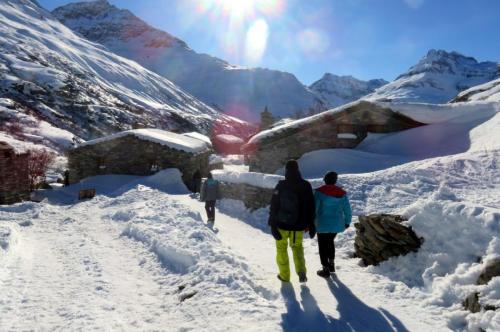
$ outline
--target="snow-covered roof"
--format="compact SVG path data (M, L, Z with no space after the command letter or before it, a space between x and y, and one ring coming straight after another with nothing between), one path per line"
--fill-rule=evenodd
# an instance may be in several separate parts
M361 100L338 107L312 116L287 123L261 132L254 136L249 140L248 144L256 144L281 133L315 123L337 114L341 113L361 103L371 104L375 107L391 109L394 112L407 117L418 122L426 124L438 123L452 120L459 121L461 116L483 109L488 110L495 108L494 102L474 102L446 104L435 104L404 102L373 102Z
M225 134L220 134L216 136L216 140L217 139L225 143L232 144L243 144L244 142L242 139L233 135Z
M85 142L78 146L88 146L128 136L134 136L140 139L145 140L163 145L173 149L179 150L194 154L208 150L210 146L203 140L171 132L158 129L134 129L120 132L112 135Z
M197 132L190 132L188 133L184 133L181 135L193 138L204 141L205 142L211 146L212 144L211 139L207 136Z

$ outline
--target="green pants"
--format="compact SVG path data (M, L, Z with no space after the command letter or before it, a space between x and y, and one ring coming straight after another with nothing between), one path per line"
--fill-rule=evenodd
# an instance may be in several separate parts
M276 259L279 270L280 277L286 281L290 281L290 271L288 254L287 249L289 244L292 250L296 274L302 273L306 273L306 268L305 264L304 251L302 243L303 237L303 231L289 231L278 229L283 239L276 241L277 254Z

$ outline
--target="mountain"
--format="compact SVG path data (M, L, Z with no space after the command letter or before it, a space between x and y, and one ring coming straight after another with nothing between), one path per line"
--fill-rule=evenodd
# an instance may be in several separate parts
M500 78L492 81L473 87L460 93L453 101L454 102L481 101L489 101L500 102Z
M218 127L237 128L246 125L241 121L224 115L185 92L168 80L146 69L134 62L114 54L102 46L89 41L77 35L63 25L47 11L38 6L35 1L23 0L0 1L0 95L16 107L18 112L29 113L39 119L86 139L97 137L117 131L134 127L154 127L179 131L198 131L209 134L215 122Z
M488 61L486 62L479 62L474 58L465 56L456 52L448 52L441 50L430 50L424 58L417 64L410 68L408 72L400 76L392 82L380 88L365 98L369 100L400 101L418 102L439 103L445 103L451 100L455 97L462 91L474 86L493 80L500 77L500 63Z
M207 104L243 119L250 120L258 120L258 114L267 106L274 116L284 117L312 109L319 110L324 109L323 102L291 73L261 68L245 68L231 65L220 59L193 51L185 42L165 32L152 27L127 10L120 9L103 0L89 2L73 3L55 9L53 13L63 24L90 40L102 44L115 53L138 62L145 67L167 78Z
M351 102L371 93L376 89L388 83L388 82L382 79L375 79L367 81L363 81L350 76L340 76L329 73L326 73L321 79L313 83L309 88L320 96L323 100L327 102L329 107L332 108Z

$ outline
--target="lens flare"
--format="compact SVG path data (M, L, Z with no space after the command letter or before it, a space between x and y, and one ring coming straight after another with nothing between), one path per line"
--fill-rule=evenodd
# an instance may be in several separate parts
M245 49L245 53L246 61L250 64L254 65L259 63L263 56L267 48L267 42L269 35L269 28L267 22L263 19L259 19L253 23L248 30L246 37Z
M285 4L286 4L284 0L255 0L255 5L256 9L266 15L273 16L277 16L283 13L285 9Z
M316 55L320 55L327 51L330 44L330 41L328 35L322 31L318 29L308 28L303 30L298 34L297 38L298 44L304 53L312 56Z

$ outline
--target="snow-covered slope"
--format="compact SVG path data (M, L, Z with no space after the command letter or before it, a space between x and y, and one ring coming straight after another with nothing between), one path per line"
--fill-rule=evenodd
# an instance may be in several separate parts
M388 83L388 82L382 79L375 79L367 81L363 81L350 76L340 76L329 73L326 73L321 79L313 83L309 88L320 96L322 100L326 101L328 107L333 108L356 100L371 93L376 89Z
M500 102L500 78L492 81L473 87L460 93L453 101L454 102L477 101L487 101Z
M225 112L249 120L257 120L259 114L266 106L276 116L283 117L293 115L298 111L305 112L311 108L323 109L322 103L315 94L297 80L295 76L289 73L261 68L245 68L233 66L222 60L205 54L196 53L182 41L163 31L153 28L127 10L121 10L103 0L64 5L54 10L53 14L65 25L89 39L102 44L117 54L136 61L145 67L167 78L207 104L223 110Z
M63 25L48 12L29 0L0 1L0 90L3 97L9 98L23 107L17 108L19 112L29 112L34 116L86 139L135 126L157 127L182 131L200 131L208 133L216 120L220 120L220 127L230 122L240 126L244 123L225 116L186 93L166 79L146 69L132 61L113 54L104 47L78 36Z
M378 89L373 93L365 98L369 100L404 101L438 103L444 103L450 101L460 92L469 88L495 79L500 77L500 62L478 62L476 59L462 55L456 52L448 52L441 50L430 50L426 56L417 64L410 68L408 72L400 76L394 81Z

